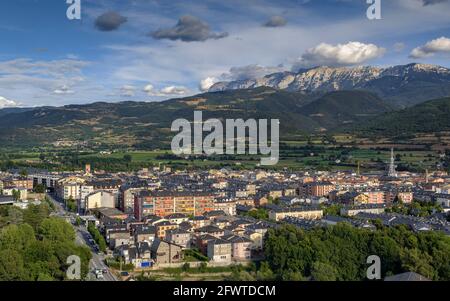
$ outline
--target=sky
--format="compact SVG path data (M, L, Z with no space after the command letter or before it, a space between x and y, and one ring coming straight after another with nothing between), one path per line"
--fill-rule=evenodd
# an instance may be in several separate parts
M1 0L0 5L0 108L11 107L57 106L105 101L109 102L130 101L157 101L201 93L218 81L255 78L279 71L290 71L322 65L337 67L368 65L383 67L416 62L450 67L450 0L381 0L381 19L371 20L367 18L368 0L128 0L81 0L81 19L70 20L65 13L70 5L64 0Z

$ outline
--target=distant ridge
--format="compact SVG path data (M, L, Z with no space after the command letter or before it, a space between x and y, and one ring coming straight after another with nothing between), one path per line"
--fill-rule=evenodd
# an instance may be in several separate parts
M163 102L136 102L106 103L102 102L84 105L70 105L62 107L42 107L18 113L4 114L0 120L0 142L4 145L38 145L52 143L58 140L83 141L100 145L111 145L152 147L167 146L171 139L170 126L175 119L181 118L192 120L195 111L202 111L204 120L211 118L226 119L280 119L281 135L329 131L348 124L357 123L393 109L391 105L385 102L373 93L362 91L347 91L331 92L321 96L308 95L298 92L292 92L265 87L252 89L212 92L185 98L168 100Z
M389 112L378 116L347 128L347 132L358 133L365 136L371 136L393 137L398 136L413 135L417 133L436 133L446 131L450 131L450 97L433 100L425 102L415 106L398 111Z
M16 107L18 108L6 108L0 109L0 116L2 116L13 113L19 113L29 111L34 109L32 108L22 108Z

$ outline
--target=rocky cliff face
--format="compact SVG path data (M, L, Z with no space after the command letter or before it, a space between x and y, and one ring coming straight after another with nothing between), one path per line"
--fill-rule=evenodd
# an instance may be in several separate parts
M438 66L422 64L410 64L385 68L381 68L366 66L350 68L343 67L337 68L323 67L301 70L297 73L289 72L273 73L262 78L239 81L223 82L217 83L211 87L210 92L243 89L250 89L265 86L283 90L311 92L326 92L368 88L372 87L377 88L377 83L381 79L392 79L393 83L392 89L397 89L406 84L412 81L416 81L436 83L450 83L450 69ZM386 81L381 81L384 86Z

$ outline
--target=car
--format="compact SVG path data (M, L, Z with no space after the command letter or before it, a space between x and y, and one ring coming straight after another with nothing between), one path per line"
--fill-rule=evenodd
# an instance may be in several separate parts
M95 272L96 278L99 279L103 279L104 277L103 278L103 274L102 270L98 270L98 268Z
M94 270L94 274L97 274L95 275L99 274L103 274L103 270L99 268L95 268Z
M107 274L108 272L108 270L107 269L103 269L102 272L103 274Z

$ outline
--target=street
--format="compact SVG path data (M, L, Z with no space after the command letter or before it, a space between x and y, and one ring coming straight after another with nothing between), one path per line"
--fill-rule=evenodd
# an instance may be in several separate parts
M91 281L118 281L118 279L109 269L104 262L105 258L105 254L98 254L94 248L95 246L90 243L89 240L91 236L85 227L83 225L79 226L73 226L76 233L76 243L80 245L85 245L91 250L92 258L89 265L90 271L87 278ZM47 196L51 202L55 205L55 215L59 217L67 217L69 216L74 219L76 218L76 215L72 213L66 211L61 203L57 201L48 193ZM103 274L103 278L97 279L95 272L97 270L102 270L108 271Z
M89 233L83 225L79 227L75 227L76 232L77 236L76 239L77 243L83 244L87 246L91 249L92 254L92 258L90 264L90 268L91 272L89 276L91 279L95 279L101 281L118 281L117 277L113 274L111 272L104 262L105 258L104 254L99 255L93 248L95 247L89 243L89 238L91 237ZM100 279L96 279L96 275L92 272L96 270L105 270L108 272L102 275L105 278Z

